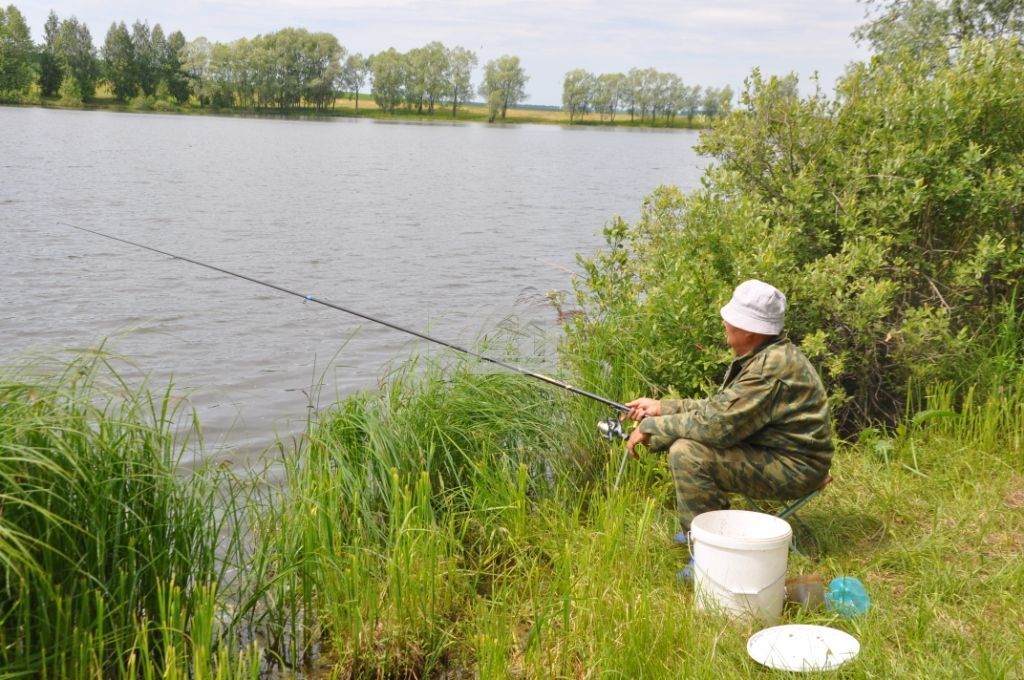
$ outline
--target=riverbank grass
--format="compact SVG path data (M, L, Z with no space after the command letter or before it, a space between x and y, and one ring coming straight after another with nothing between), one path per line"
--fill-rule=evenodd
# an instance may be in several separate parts
M574 412L576 403L516 377L478 375L464 369L449 378L429 371L422 381L399 380L382 395L347 402L312 434L308 455L290 469L291 504L271 524L286 528L262 541L277 566L307 584L302 605L324 641L320 663L334 677L420 677L463 672L476 677L753 677L763 670L745 654L746 641L758 626L695 610L691 588L675 578L688 556L670 542L675 526L670 479L661 460L653 455L631 463L622 488L610 488L620 451L582 435L558 414ZM831 625L860 639L862 654L839 673L841 677L1012 677L1023 672L1024 568L1024 472L1021 468L1024 382L986 399L937 387L897 432L871 432L838 452L829 490L800 513L812 535L797 534L809 556L790 555L789 574L854 575L865 583L874 603L867 616L846 620L828 612L787 611L783 621ZM580 426L594 423L586 409L578 412Z
M691 588L676 577L689 555L670 540L675 528L670 475L656 454L630 461L621 487L613 485L622 449L596 437L597 405L522 376L490 373L462 357L413 361L393 373L378 393L358 395L336 404L293 448L282 447L288 491L256 499L257 480L174 472L174 465L194 430L172 428L171 421L188 422L168 390L155 399L119 380L106 359L90 354L48 379L35 369L0 380L0 479L2 486L0 660L11 677L253 678L270 673L311 677L760 677L765 671L746 655L746 641L760 626L696 610ZM922 389L900 425L891 431L870 429L836 453L832 485L800 513L810 532L797 531L805 555L790 554L789 575L858 576L873 600L866 616L847 620L827 611L786 610L782 621L831 625L857 636L863 651L834 677L1019 677L1024 671L1024 441L1024 378L1016 367L990 391L941 384ZM227 565L245 565L236 578L227 578Z
M197 431L183 402L172 397L170 389L155 397L144 388L131 387L103 352L88 352L61 368L33 366L0 375L0 627L0 664L6 677L76 678L101 677L186 678L199 666L211 678L246 677L254 665L224 642L227 624L218 588L225 582L219 557L231 552L234 538L224 524L234 499L220 497L216 479L198 473L179 478L176 464Z

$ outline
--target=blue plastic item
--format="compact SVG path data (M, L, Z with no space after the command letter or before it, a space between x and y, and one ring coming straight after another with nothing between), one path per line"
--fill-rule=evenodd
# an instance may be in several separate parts
M830 582L826 591L825 598L827 608L846 618L855 617L865 614L870 608L870 598L862 582L858 578L841 576L835 578Z
M695 563L693 558L691 557L687 565L680 571L676 575L676 579L681 583L692 586L694 578L694 569Z

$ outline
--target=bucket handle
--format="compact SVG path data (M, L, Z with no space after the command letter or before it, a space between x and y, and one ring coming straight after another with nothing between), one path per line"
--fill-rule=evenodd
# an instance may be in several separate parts
M750 597L756 597L776 585L785 578L786 574L784 570L780 577L767 585L755 591L736 591L731 588L724 585L712 577L709 572L701 568L701 566L694 561L694 567L695 571L699 571L703 576L720 589L724 590L736 595L742 595Z

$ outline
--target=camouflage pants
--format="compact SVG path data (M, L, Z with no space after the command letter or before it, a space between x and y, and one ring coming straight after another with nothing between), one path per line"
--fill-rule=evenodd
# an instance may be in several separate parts
M771 452L744 444L725 449L717 449L692 440L676 439L669 448L668 461L673 474L679 520L683 529L688 531L693 517L703 512L730 508L728 493L740 493L756 499L787 499L798 498L811 492L821 484L828 471L795 455Z

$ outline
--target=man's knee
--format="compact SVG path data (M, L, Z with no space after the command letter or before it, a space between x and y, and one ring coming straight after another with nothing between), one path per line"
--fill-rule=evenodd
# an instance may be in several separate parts
M688 470L699 469L714 458L715 450L705 444L689 439L676 439L670 447L668 454L668 461L672 470Z

